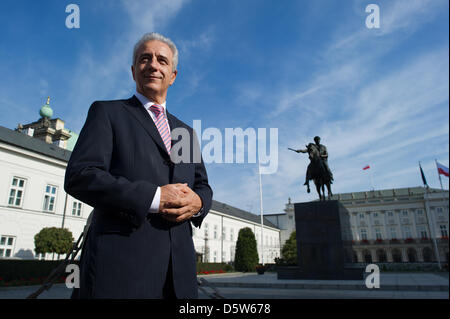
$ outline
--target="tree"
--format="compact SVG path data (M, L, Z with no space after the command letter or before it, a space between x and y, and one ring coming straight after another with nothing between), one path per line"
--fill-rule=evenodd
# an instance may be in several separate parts
M67 229L52 227L48 228L44 228L34 237L35 243L35 252L39 254L40 253L50 253L65 254L70 252L73 247L73 243L74 239L71 232Z
M258 256L256 239L254 234L250 228L246 227L239 231L238 237L236 245L235 260L235 268L237 271L241 271L245 272L250 271L254 271L259 259Z
M297 246L296 235L296 231L293 231L288 239L285 243L282 249L282 257L285 263L290 264L296 264L298 263L297 254Z

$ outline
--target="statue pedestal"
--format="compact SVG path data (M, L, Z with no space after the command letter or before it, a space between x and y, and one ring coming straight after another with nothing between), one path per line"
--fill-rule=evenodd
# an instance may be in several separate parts
M354 280L363 279L364 269L356 268L345 268L345 262L350 263L351 259L347 256L351 256L349 247L344 247L344 242L351 242L351 237L349 215L344 206L337 201L316 201L318 202L294 203L295 213L298 265L297 267L280 267L278 273L278 279L293 279ZM345 251L347 248L347 255Z

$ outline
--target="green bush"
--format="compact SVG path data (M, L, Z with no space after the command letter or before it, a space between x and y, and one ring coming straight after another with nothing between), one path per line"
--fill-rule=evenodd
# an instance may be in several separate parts
M70 252L73 247L73 243L74 239L71 232L67 229L53 227L44 228L34 237L35 241L35 249L36 253L50 253L65 254Z
M238 236L236 245L235 260L234 266L237 271L247 272L250 271L254 271L259 259L258 257L257 246L256 240L254 234L250 228L247 227L240 230Z
M294 265L298 264L297 251L296 231L293 231L288 239L285 243L283 247L281 252L282 256L282 258L285 264Z

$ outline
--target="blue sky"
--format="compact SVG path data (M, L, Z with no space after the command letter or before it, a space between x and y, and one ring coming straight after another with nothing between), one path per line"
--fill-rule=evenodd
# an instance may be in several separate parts
M316 193L307 194L303 185L308 160L306 155L287 151L288 147L301 148L318 134L330 152L329 164L335 175L334 193L370 190L370 173L376 189L420 186L422 182L418 166L420 160L430 186L440 188L434 159L449 167L449 29L448 0L342 1L325 0L291 1L208 0L112 1L16 1L4 0L0 13L0 125L11 128L37 120L40 107L50 95L54 116L66 120L66 127L79 132L92 101L127 98L133 94L135 86L130 73L132 47L143 33L155 31L170 37L180 50L179 72L176 82L169 90L167 104L169 110L190 125L196 120L202 120L202 128L216 127L222 132L227 128L278 128L278 169L276 173L262 176L264 211L270 213L282 212L289 196L293 202L315 200ZM215 199L259 214L259 189L257 164L236 164L210 163L207 168ZM380 6L380 29L369 29L365 27L366 7L370 2ZM80 29L66 29L66 5L76 3L80 9ZM443 177L444 188L448 190L448 178ZM361 169L370 164L370 171Z

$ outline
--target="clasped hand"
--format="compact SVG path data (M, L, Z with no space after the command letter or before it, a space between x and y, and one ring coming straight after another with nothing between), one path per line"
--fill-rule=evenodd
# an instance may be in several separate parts
M159 211L164 219L174 222L182 222L190 218L194 215L199 212L202 207L202 202L200 197L190 188L185 184L178 183L176 184L168 184L161 187L161 194Z

